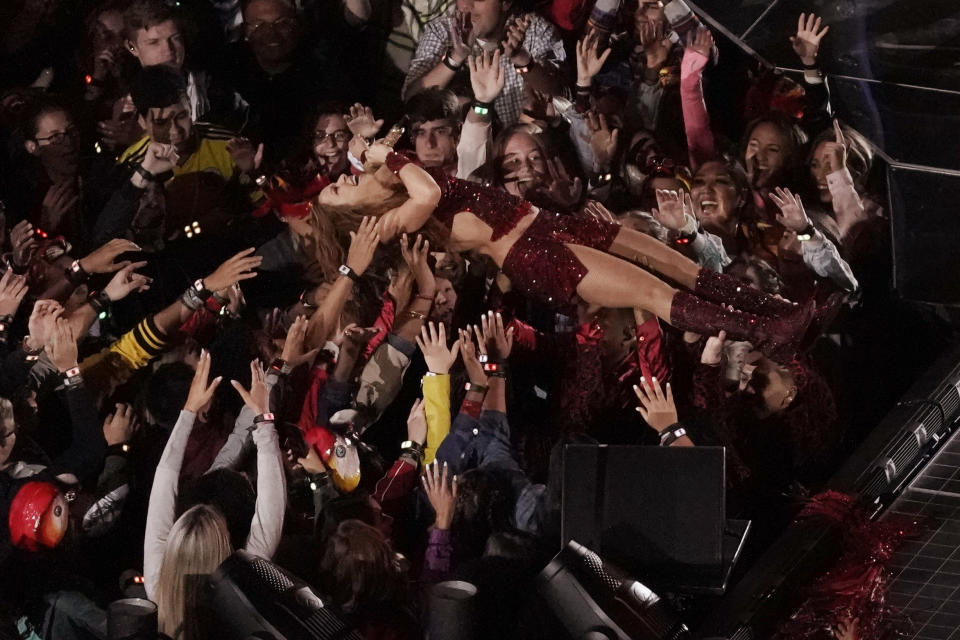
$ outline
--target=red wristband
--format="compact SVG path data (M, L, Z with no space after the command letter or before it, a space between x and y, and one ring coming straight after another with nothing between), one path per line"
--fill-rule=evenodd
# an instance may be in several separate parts
M385 164L390 171L395 174L398 174L401 169L412 161L411 159L402 154L394 152L391 152L386 155Z

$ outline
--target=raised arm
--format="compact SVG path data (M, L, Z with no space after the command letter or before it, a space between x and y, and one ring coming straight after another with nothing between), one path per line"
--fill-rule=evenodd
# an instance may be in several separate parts
M456 360L460 347L459 339L455 341L452 346L448 347L444 324L440 323L439 328L431 321L427 327L423 327L421 336L416 338L417 343L423 353L428 369L422 382L425 409L428 429L424 460L426 464L432 462L441 443L450 431L450 381L449 370Z
M178 492L178 481L185 449L197 415L211 401L214 391L221 381L219 377L208 383L211 362L209 353L203 350L184 407L168 439L156 471L150 495L144 544L144 583L148 598L155 599L160 568L169 532L175 521L175 504Z
M716 157L715 141L710 126L710 122L703 95L702 80L702 72L709 61L714 45L714 40L710 30L701 27L687 34L687 44L681 63L680 93L682 110L687 140L691 169L695 171L701 164Z
M244 400L246 409L253 413L253 439L257 449L257 492L255 510L245 548L249 552L268 559L272 557L280 541L286 504L286 484L278 438L269 404L270 390L259 360L255 359L250 363L251 385L249 391L234 379L231 383Z
M345 262L346 273L341 271L318 309L311 317L307 326L306 343L309 349L320 348L333 335L337 328L344 305L350 297L355 279L359 279L371 263L377 246L380 241L379 226L375 218L363 218L357 232L350 232L351 242Z
M417 231L427 222L439 203L442 194L439 186L429 173L402 154L393 152L391 148L380 142L371 146L366 153L368 162L382 165L378 171L388 171L393 173L402 183L409 197L402 205L385 213L379 220L380 241L385 243L392 240L405 232L410 233Z

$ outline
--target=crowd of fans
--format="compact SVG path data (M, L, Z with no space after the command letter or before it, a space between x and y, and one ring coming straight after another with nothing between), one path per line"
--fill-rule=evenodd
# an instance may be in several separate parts
M456 577L478 585L480 638L561 638L534 603L531 581L558 547L562 445L595 442L675 447L722 444L728 453L728 515L755 520L755 541L768 540L835 467L850 440L859 405L875 388L843 386L853 353L871 352L886 288L889 230L869 144L834 116L817 54L830 29L814 14L803 14L789 39L803 74L775 75L726 50L681 0L558 0L527 6L517 0L446 0L424 12L413 59L399 63L405 81L384 97L381 84L399 65L383 53L399 20L392 2L297 0L16 0L0 6L0 113L3 276L0 282L0 637L104 638L106 605L124 592L117 579L133 568L158 608L159 630L173 638L212 638L192 577L211 573L236 549L263 556L306 581L367 638L418 638L429 612L424 595L431 584Z

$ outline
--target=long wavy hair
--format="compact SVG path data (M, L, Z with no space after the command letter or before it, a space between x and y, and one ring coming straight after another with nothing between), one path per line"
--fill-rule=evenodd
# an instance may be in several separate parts
M214 572L218 567L233 551L231 544L226 520L216 508L202 503L185 511L171 528L163 556L156 588L156 602L158 609L158 630L176 640L193 640L202 636L203 623L200 612L195 609L199 594L200 579Z
M349 233L357 229L364 217L379 217L403 204L409 197L402 183L397 181L385 185L392 193L380 202L360 211L347 206L322 205L317 197L311 204L310 214L307 219L311 227L311 233L303 238L305 252L314 257L326 280L336 277L338 267L344 262L350 242ZM431 217L417 233L423 234L430 242L432 250L442 250L450 234L442 223Z

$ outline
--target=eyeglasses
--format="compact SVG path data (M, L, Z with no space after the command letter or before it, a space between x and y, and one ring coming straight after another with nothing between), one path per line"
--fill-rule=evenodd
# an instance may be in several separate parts
M73 142L78 137L79 132L75 127L71 126L64 131L51 134L50 136L33 138L37 142L47 142L52 145L62 145L68 141Z
M273 21L263 21L245 25L248 37L258 37L263 35L272 30L289 33L295 29L297 22L295 18L290 17L286 17Z
M334 144L341 144L350 140L353 134L348 130L342 129L329 133L322 131L315 131L313 139L315 145L321 145L330 138Z

